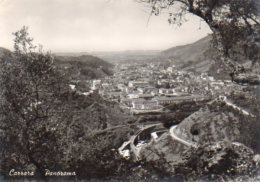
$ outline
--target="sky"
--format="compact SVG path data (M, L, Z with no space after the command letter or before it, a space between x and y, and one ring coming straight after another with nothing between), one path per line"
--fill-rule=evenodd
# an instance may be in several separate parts
M206 24L196 17L192 16L188 16L188 21L183 26L179 27L168 24L166 12L158 16L152 16L149 21L150 9L145 4L141 4L134 0L0 0L0 47L12 49L13 45L13 37L12 33L22 28L22 26L28 26L30 35L34 38L34 43L43 45L44 49L53 52L72 52L105 51L145 50L163 50L175 46L191 43L209 34L210 31Z

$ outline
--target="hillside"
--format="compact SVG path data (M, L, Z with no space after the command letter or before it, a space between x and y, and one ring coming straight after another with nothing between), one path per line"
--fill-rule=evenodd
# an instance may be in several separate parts
M179 46L168 49L164 51L162 51L160 56L165 59L169 59L175 64L179 67L185 70L191 70L199 72L204 72L209 70L211 65L213 64L212 59L214 55L214 51L209 47L211 47L210 43L211 39L210 35L201 39L194 43L182 46Z
M176 134L181 138L191 142L192 141L197 143L201 145L208 143L212 143L221 141L238 142L242 143L251 148L255 151L259 152L260 147L258 139L259 133L259 129L260 125L257 119L260 115L254 110L260 107L256 100L249 98L240 98L239 102L237 102L238 97L237 96L233 98L237 101L236 105L232 100L223 101L217 100L211 103L207 104L207 106L196 112L191 115L181 122L181 123L176 130ZM254 102L255 104L254 108L246 107L242 103L247 101L247 105L252 105Z
M230 100L226 102L220 100L216 100L211 102L200 108L200 109L184 119L177 127L175 131L175 134L182 139L191 143L194 142L200 145L204 145L213 143L221 141L238 142L242 143L257 152L260 152L260 144L258 139L260 128L260 124L257 119L259 116L258 110L260 106L258 101L252 98L239 95L230 96ZM174 148L169 148L172 144L172 140L169 140L169 136L167 132L165 136L160 139L160 142L152 143L151 147L155 149L160 151L163 146L165 151L172 151L168 153L178 154L180 150L184 150L182 145L177 145L173 144ZM231 105L226 103L233 103L235 107ZM165 145L167 144L171 143L171 145ZM239 110L238 108L242 109L244 110ZM149 153L150 157L148 158L152 157Z
M188 71L192 71L200 73L203 72L207 72L211 75L218 79L230 79L230 70L225 66L219 62L215 61L220 59L218 55L215 50L211 44L211 35L203 38L199 40L194 43L182 46L174 47L161 52L160 56L157 59L174 64L179 68ZM237 53L236 60L238 63L244 66L246 70L252 71L252 69L257 72L259 68L259 52L256 48L247 50L247 54L255 55L253 56L257 58L253 62L249 60L244 55L245 49L241 44L235 48ZM259 42L260 30L259 26L255 26L255 30L253 35L248 37L253 46L259 46ZM252 68L252 63L255 63L253 67ZM249 82L246 77L246 82Z
M94 93L88 96L76 92L70 91L65 93L64 94L64 98L63 102L71 108L71 112L75 112L77 113L74 117L74 125L80 125L78 132L90 133L94 131L105 130L103 129L109 128L114 126L126 124L127 119L129 119L129 115L128 115L121 109L117 103L106 101L98 95L99 94Z
M108 76L112 74L112 69L113 65L97 57L90 55L84 55L80 56L55 56L54 58L54 62L57 66L59 68L63 70L70 76L72 80L85 80L102 78L106 76ZM0 58L4 58L9 57L13 54L10 50L0 47Z
M209 47L211 38L210 39L210 35L199 40L194 43L176 47L170 48L161 52L162 55L171 58L175 58L176 60L176 62L190 60L190 61L194 61L203 55L203 52Z
M8 49L1 47L0 48L0 58L2 58L6 56L10 56L11 55L11 51L8 50Z
M126 119L126 114L119 108L118 104L106 101L103 100L99 95L94 93L89 96L85 96L82 92L88 91L88 89L85 81L89 79L95 79L104 77L112 74L112 65L108 63L103 60L91 55L85 55L77 57L62 56L58 56L54 57L54 62L58 68L60 68L62 72L66 72L70 82L77 80L77 83L81 81L85 89L81 91L77 88L77 90L70 90L68 85L62 89L64 92L64 97L62 102L69 107L71 107L71 111L74 111L78 113L76 119L78 123L82 124L86 131L97 130L101 130L114 125L123 124ZM0 58L3 59L7 58L12 55L12 52L4 48L0 48Z
M76 57L68 56L56 56L54 60L58 67L64 69L71 78L73 80L85 80L101 78L112 74L112 65L109 63L97 57L89 55L84 55Z
M187 181L208 181L219 181L218 175L223 176L234 175L234 179L239 179L241 174L245 179L241 181L248 181L250 171L257 170L253 161L254 155L260 152L259 133L260 129L259 116L259 102L249 96L235 95L231 95L227 100L223 99L218 99L208 103L199 110L195 112L186 118L179 124L174 126L167 132L162 135L159 140L155 140L142 147L141 152L142 157L160 170L163 170L173 175L179 174ZM187 144L196 144L196 146L191 147ZM253 107L245 107L250 104Z

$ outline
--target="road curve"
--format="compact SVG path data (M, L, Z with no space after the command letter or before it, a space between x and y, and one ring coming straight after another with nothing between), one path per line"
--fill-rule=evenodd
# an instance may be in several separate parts
M232 107L237 110L241 112L245 115L251 116L252 117L256 117L254 115L243 109L238 106L237 106L230 101L228 100L226 96L219 96L219 100L220 99L225 102L225 104Z
M189 147L197 148L197 144L192 142L184 141L186 140L182 139L175 134L175 131L178 125L174 125L176 126L172 126L169 131L170 135L172 138L172 139L177 141Z
M178 125L174 125L176 126L172 126L169 131L170 133L170 137L171 135L172 139L177 141L189 147L196 148L196 149L198 148L198 144L194 142L190 142L186 141L185 140L178 137L175 133L175 131ZM231 142L231 144L238 146L244 145L244 144L237 142Z
M158 124L154 124L148 125L141 129L134 135L130 138L130 146L131 150L134 154L135 158L135 160L140 160L141 158L140 154L141 150L141 147L136 147L136 144L135 146L134 142L139 135L146 130L150 129L157 126L162 125L161 123L156 123Z

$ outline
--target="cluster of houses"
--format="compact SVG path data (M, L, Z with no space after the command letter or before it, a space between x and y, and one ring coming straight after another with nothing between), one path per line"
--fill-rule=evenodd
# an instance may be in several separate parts
M105 78L101 80L92 80L91 89L96 91L106 99L120 103L121 107L128 108L134 114L150 112L163 112L163 106L177 102L190 101L195 101L207 99L213 95L223 94L223 92L228 92L229 90L233 90L234 84L230 81L224 81L214 80L214 78L209 76L205 73L198 75L189 72L179 71L173 66L164 67L164 65L156 64L133 64L129 65L126 64L122 65L117 65L115 68L115 73L113 76Z

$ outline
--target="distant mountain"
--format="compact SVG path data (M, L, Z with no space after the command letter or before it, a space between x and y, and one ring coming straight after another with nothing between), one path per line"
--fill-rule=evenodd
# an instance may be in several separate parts
M193 57L198 57L202 55L202 51L200 50L205 50L209 47L211 38L210 36L207 36L193 43L181 46L177 46L177 47L170 48L161 52L161 54L165 56L174 58L184 60L191 60L195 58Z
M112 74L112 64L109 63L97 57L89 55L83 55L78 57L70 56L56 56L54 60L58 67L59 67L67 71L69 76L73 79L76 80L84 80L101 78Z
M139 50L133 51L135 50L130 51L124 51L106 52L92 52L91 54L101 58L113 64L135 63L146 62L151 60L155 57L160 53L160 51L154 50Z
M59 52L55 53L55 55L60 56L73 56L77 57L85 55L91 55L96 56L112 64L116 64L133 63L139 63L143 61L145 62L149 61L158 55L161 52L158 50L128 50L124 51L103 51L83 52Z
M209 70L213 62L212 63L212 58L214 54L214 52L210 45L211 37L212 36L208 36L201 39L194 43L182 46L179 46L171 48L161 52L160 57L164 60L169 60L174 64L179 67L185 70L191 70L199 72L205 72Z
M219 59L216 51L211 44L212 36L210 35L199 40L194 43L182 46L174 47L161 52L160 56L157 59L157 61L166 62L176 65L180 69L188 71L192 71L200 73L203 72L207 72L211 75L218 79L230 79L229 74L231 70L218 62L214 61ZM248 60L249 59L241 54L237 56L237 61L244 66L248 70L252 68L252 61ZM259 47L259 40L260 30L259 26L255 26L255 33L251 36L248 37L248 39L254 41ZM242 52L244 51L243 47L239 45L236 49L237 52ZM258 53L254 51L254 54L260 54L259 50ZM257 65L255 63L254 67ZM252 69L257 69L256 67Z

